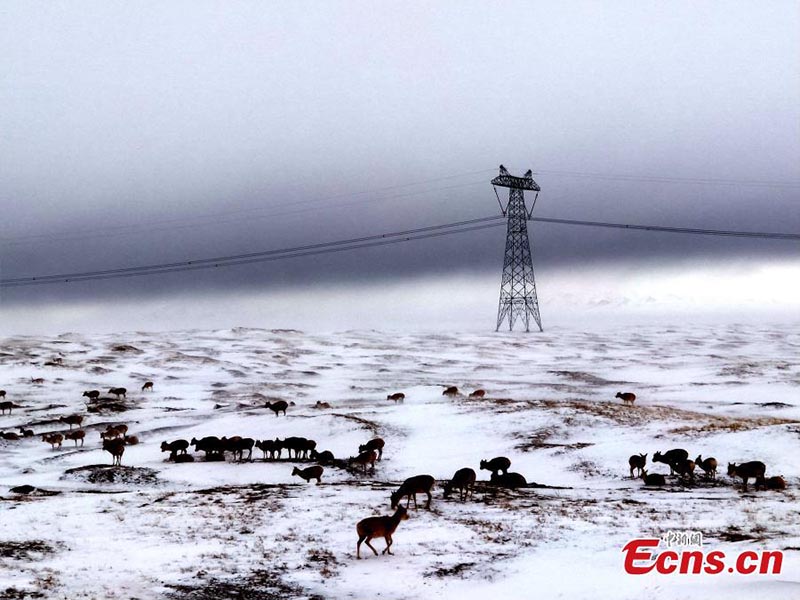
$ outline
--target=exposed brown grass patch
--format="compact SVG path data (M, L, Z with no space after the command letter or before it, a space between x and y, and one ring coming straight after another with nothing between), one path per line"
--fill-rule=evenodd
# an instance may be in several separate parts
M745 431L758 428L798 423L798 420L773 417L752 417L744 418L719 416L660 405L644 405L627 407L611 402L594 402L578 399L571 400L549 400L532 402L531 405L539 405L554 411L568 411L600 418L616 424L628 426L640 426L667 421L686 422L686 425L675 427L665 433L671 435L695 435L719 432L728 432Z
M534 403L553 411L568 411L603 419L612 423L629 426L639 426L654 422L662 422L666 420L691 421L715 418L704 414L657 405L624 406L620 403L604 401L591 401L580 399L569 399L565 400L545 400Z
M626 384L631 382L610 380L585 372L580 371L560 370L551 370L547 373L558 375L572 381L595 386L618 385Z
M379 435L380 430L380 426L374 421L369 420L364 418L353 415L340 413L329 413L333 416L342 418L350 420L358 423L363 426L367 429L374 435Z
M689 425L668 430L670 434L685 435L693 435L713 433L746 431L759 428L791 424L799 422L795 420L770 417L736 418L728 417L714 417L710 419L707 418L708 422L704 424Z

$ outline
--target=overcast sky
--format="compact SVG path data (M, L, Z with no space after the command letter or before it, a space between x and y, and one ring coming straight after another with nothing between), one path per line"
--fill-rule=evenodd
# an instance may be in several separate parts
M800 232L800 4L796 2L248 2L5 2L0 5L0 265L3 278L180 260L313 243L492 215L498 210L489 182L500 162L519 174L532 167L543 190L535 212L540 216L713 228ZM2 290L3 332L27 329L14 315L55 315L93 305L92 319L108 319L117 303L158 298L160 309L189 305L199 296L216 299L207 312L179 312L200 327L229 303L283 297L288 290L321 295L336 286L334 312L365 286L380 294L396 285L421 287L445 275L479 283L492 321L504 241L502 228L482 232L332 256L150 278ZM717 239L532 224L537 275L563 286L539 291L580 294L569 274L703 270L731 273L797 263L798 243ZM114 326L146 329L141 317ZM776 287L772 301L784 303L785 288ZM211 325L237 324L229 313Z

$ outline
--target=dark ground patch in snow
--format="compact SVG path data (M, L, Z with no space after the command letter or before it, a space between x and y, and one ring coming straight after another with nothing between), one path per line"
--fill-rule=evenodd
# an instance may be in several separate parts
M42 593L37 591L31 591L21 590L17 588L9 587L2 591L2 598L5 600L24 600L30 598L43 598L46 596Z
M321 596L304 593L303 589L296 585L290 584L283 580L276 568L271 571L261 570L254 571L244 578L224 580L212 578L197 585L169 585L174 591L167 594L166 598L170 600L282 600L287 598L311 600L322 600ZM199 576L204 575L200 571Z
M13 541L0 541L0 558L16 560L33 560L42 558L45 555L54 553L57 549L50 544L40 540L29 540L21 542Z
M69 478L96 484L110 483L115 484L119 483L153 485L159 483L158 472L154 469L139 467L99 465L88 465L66 470L62 478Z
M452 566L446 567L441 567L428 571L423 574L423 577L461 577L471 571L475 567L476 563L472 562L463 562Z
M114 346L110 349L115 352L120 352L138 354L142 354L143 351L131 345L125 344L119 344Z
M22 498L29 496L42 497L52 496L61 494L63 492L57 491L52 491L39 488L29 485L22 485L11 488L10 492L18 495Z
M86 403L86 407L88 412L97 414L125 412L134 408L134 407L131 403L119 401L111 398L103 397L96 400L92 400Z

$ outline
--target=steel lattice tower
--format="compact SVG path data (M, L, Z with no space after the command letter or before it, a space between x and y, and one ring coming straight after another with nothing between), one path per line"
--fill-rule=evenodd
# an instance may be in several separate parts
M491 181L498 199L502 214L507 217L507 233L496 330L499 330L504 320L508 320L509 331L511 331L518 317L522 317L526 332L530 331L531 319L542 329L537 297L527 223L531 216L540 188L533 178L530 170L522 177L511 176L501 164L499 176ZM509 188L509 200L504 208L495 188L499 186ZM536 196L529 212L525 207L524 190L536 191Z

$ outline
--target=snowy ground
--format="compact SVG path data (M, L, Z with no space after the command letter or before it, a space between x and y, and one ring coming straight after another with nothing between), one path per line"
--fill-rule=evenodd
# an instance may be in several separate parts
M800 429L800 327L734 326L655 328L610 332L553 331L542 334L403 335L368 331L325 335L246 329L104 336L15 337L1 340L0 386L19 407L0 417L0 431L29 427L38 433L64 430L58 416L85 413L86 446L53 450L38 437L0 443L0 598L419 598L725 598L800 598L800 468L796 460ZM387 442L383 461L366 477L327 467L322 485L308 485L290 476L293 461L171 464L159 448L161 441L207 435L266 438L305 436L342 458L356 454L358 445L379 434ZM444 500L438 483L431 510L412 510L395 535L394 556L355 558L355 522L369 515L390 514L389 494L404 478L425 472L442 481L466 465L488 480L478 461L502 454L530 481L554 487L503 491L480 484L473 501ZM621 548L633 537L659 536L669 530L701 530L707 547L732 554L745 549L785 550L781 575L625 575ZM647 452L650 472L668 473L667 466L649 464L654 452L677 447L719 459L719 481L686 487L671 479L663 491L628 478L628 456ZM67 469L111 462L100 446L99 430L122 421L142 442L125 450L123 483L90 483L85 472L66 474ZM765 461L768 475L784 475L790 487L784 492L747 492L725 475L725 464L751 460ZM82 391L122 386L130 390L126 412L87 413ZM444 385L489 391L484 400L442 397ZM293 401L286 417L277 417L263 406L266 398ZM614 393L633 390L639 397L634 408L621 407ZM14 495L9 488L25 484L58 494ZM387 393L404 391L404 403L386 401ZM152 393L138 391L145 380L156 382ZM331 403L331 409L313 408L317 400ZM60 356L62 366L42 366Z

